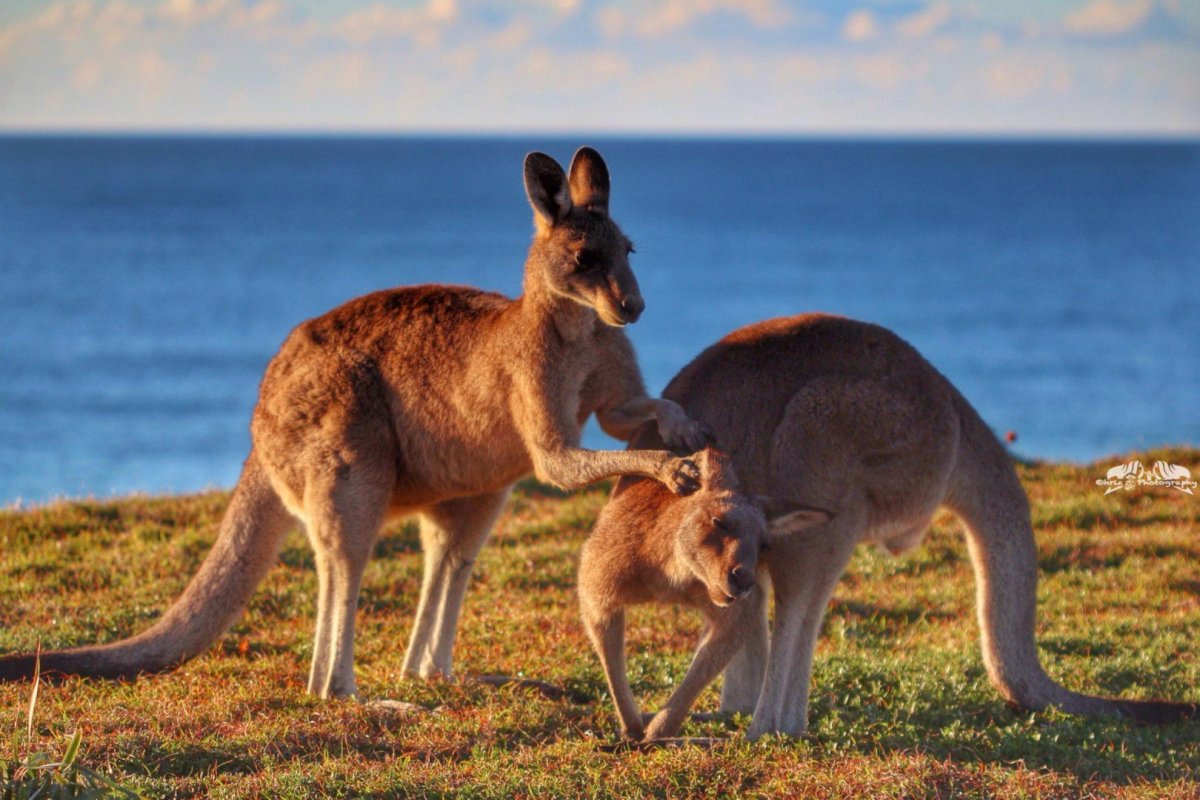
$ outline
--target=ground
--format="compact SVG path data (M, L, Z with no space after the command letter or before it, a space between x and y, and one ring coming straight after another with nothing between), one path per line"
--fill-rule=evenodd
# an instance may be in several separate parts
M421 576L417 536L412 522L391 526L381 538L366 576L359 618L357 666L363 697L405 700L426 710L412 713L351 701L320 701L304 695L315 592L311 552L295 532L243 619L207 653L172 673L123 683L75 679L40 686L29 737L30 683L0 685L0 762L0 791L37 759L60 759L77 731L82 739L77 764L146 796L709 797L1200 796L1200 722L1156 728L1009 709L988 683L980 659L974 615L974 583L957 519L943 511L921 547L899 559L862 547L837 589L818 649L809 740L744 741L747 718L688 724L686 735L727 737L715 748L607 753L618 732L601 670L578 621L573 586L576 555L606 494L603 487L567 496L530 482L519 489L477 564L454 659L462 674L504 673L542 679L567 689L570 696L551 700L530 689L404 679L399 670ZM1041 655L1051 675L1072 689L1121 696L1200 700L1200 497L1163 487L1105 493L1095 482L1113 464L1137 459L1181 464L1200 475L1200 450L1175 449L1115 456L1092 465L1026 464L1018 468L1032 500L1041 564L1038 628ZM223 492L189 496L72 502L0 513L0 653L114 640L146 627L179 591L206 553L228 498ZM690 611L643 607L630 620L631 678L645 708L662 702L685 670L699 621ZM44 777L86 785L89 776L45 769ZM715 686L698 703L699 710L716 710Z

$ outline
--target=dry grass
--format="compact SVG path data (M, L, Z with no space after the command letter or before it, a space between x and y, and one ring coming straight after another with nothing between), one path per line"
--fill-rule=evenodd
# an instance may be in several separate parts
M415 529L410 523L388 529L367 572L359 621L358 682L366 697L408 700L430 710L413 716L350 701L320 702L303 695L311 635L315 578L304 538L295 533L243 619L210 652L174 673L123 684L75 679L42 687L32 739L24 735L30 685L0 685L0 756L10 767L35 753L62 754L76 730L83 735L79 764L149 796L218 796L711 797L1200 796L1200 723L1158 728L1008 710L987 683L977 649L971 574L956 520L942 514L922 547L900 560L862 549L836 593L818 654L810 740L748 743L739 737L747 721L690 723L686 733L730 738L718 748L609 754L598 748L617 734L600 670L577 620L572 586L576 553L605 495L602 489L564 496L529 483L518 492L476 568L455 660L464 673L504 673L541 678L570 689L577 700L549 700L527 690L405 680L399 671L421 573ZM1073 688L1102 693L1195 700L1200 694L1200 498L1167 489L1105 495L1092 483L1114 459L1092 466L1038 465L1020 467L1034 504L1042 567L1039 637L1051 673ZM113 640L145 627L180 590L206 552L228 497L213 495L59 503L35 510L0 512L0 652ZM630 619L633 688L649 707L663 699L684 672L698 622L683 610L641 609ZM1130 456L1181 463L1200 474L1200 450L1171 450ZM698 706L715 710L717 693L709 689Z

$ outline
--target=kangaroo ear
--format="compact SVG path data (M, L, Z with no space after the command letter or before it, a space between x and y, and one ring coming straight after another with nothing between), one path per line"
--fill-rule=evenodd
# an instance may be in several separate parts
M770 538L781 538L825 524L833 518L833 514L825 510L811 507L795 507L785 512L774 516L770 512L766 512L768 517L768 534Z
M571 209L572 203L565 174L561 166L551 157L539 152L532 152L526 156L524 164L524 178L526 191L535 214L539 227L549 227L565 218Z
M571 198L575 205L607 214L610 189L610 181L608 169L600 154L594 148L583 146L575 153L569 171L569 181Z

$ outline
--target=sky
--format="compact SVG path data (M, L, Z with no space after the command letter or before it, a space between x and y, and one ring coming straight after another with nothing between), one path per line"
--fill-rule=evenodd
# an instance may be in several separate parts
M605 2L582 0L368 0L4 0L0 7L0 129L435 132L576 132L726 134L1200 135L1200 0L632 0Z

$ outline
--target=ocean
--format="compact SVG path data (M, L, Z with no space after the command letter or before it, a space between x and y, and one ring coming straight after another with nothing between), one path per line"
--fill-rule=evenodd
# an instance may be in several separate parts
M1198 142L873 141L591 138L613 173L612 214L638 247L632 262L648 305L642 320L630 328L649 388L656 393L697 352L737 326L774 316L821 310L882 324L901 334L957 385L997 432L1016 431L1015 453L1026 457L1086 461L1165 443L1200 445L1200 147ZM14 136L0 136L0 505L135 492L182 492L233 485L249 446L248 423L263 368L292 326L361 293L402 284L437 282L473 285L516 295L533 226L520 175L524 152L540 148L566 164L581 138ZM619 447L593 428L585 438L589 447Z

